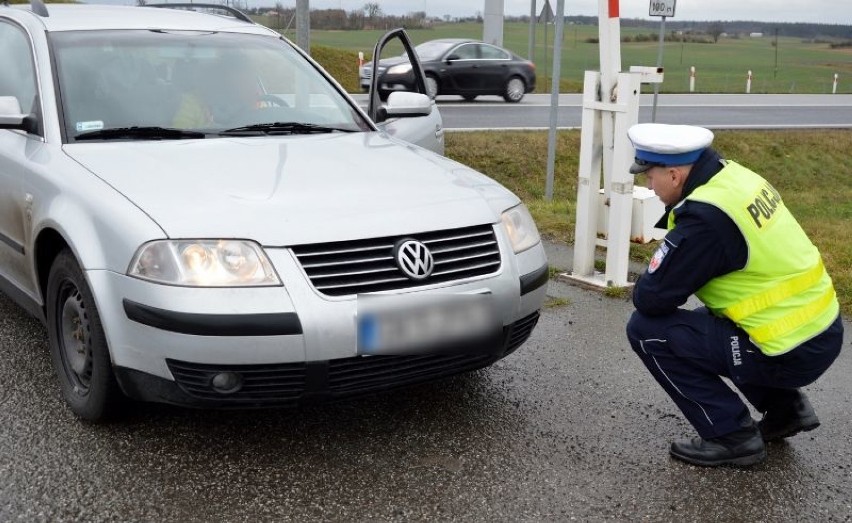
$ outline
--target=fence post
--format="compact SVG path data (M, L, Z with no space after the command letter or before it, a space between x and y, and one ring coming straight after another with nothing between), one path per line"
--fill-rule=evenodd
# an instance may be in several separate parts
M837 90L838 81L839 77L838 73L836 73L834 74L833 85L832 94L836 94Z
M749 70L747 76L746 90L746 94L749 94L751 90L752 82L752 72L753 71Z
M695 78L696 74L694 66L691 66L690 69L689 85L689 89L690 93L694 92L695 88Z

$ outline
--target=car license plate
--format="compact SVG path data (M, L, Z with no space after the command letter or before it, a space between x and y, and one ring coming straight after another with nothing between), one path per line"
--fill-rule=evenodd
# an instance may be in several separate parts
M358 297L358 353L363 354L404 354L433 352L470 341L476 341L496 332L498 326L489 295L474 294L470 295L433 295L413 297Z

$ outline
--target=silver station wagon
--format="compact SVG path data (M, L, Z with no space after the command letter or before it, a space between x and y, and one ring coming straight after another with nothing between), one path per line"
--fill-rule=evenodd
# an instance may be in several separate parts
M546 257L535 224L519 198L488 177L438 154L443 146L439 115L427 95L395 92L371 119L317 63L286 39L231 8L220 14L175 8L44 4L36 0L30 6L0 7L0 290L47 325L51 356L63 397L78 417L98 421L116 413L124 398L203 407L264 407L340 398L430 380L487 366L517 349L532 334L545 295L548 273Z

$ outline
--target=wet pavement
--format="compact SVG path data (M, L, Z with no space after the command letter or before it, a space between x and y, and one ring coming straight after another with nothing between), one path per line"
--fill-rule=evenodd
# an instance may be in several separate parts
M103 426L77 421L63 405L50 365L45 330L0 295L0 517L0 521L400 521L423 520L504 521L852 521L852 349L848 322L842 355L825 376L806 389L823 423L819 429L768 447L768 461L750 469L706 469L673 461L666 452L670 441L693 433L629 348L622 330L633 307L627 302L551 280L550 293L564 302L545 310L533 337L516 353L488 369L430 384L350 401L298 410L201 411L135 403L119 421Z

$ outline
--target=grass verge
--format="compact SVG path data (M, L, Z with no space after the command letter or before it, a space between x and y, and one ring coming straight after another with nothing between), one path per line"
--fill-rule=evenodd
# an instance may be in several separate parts
M779 190L786 203L820 251L834 282L843 313L852 317L852 175L849 168L848 151L852 149L852 130L823 130L785 131L717 131L714 146L725 157L736 161L764 176ZM547 132L512 132L450 133L446 139L446 155L494 178L523 199L532 212L543 236L550 240L573 243L580 131L560 131L557 136L554 189L554 198L548 201L544 196L546 177ZM630 250L634 259L647 260L654 245L634 246Z

